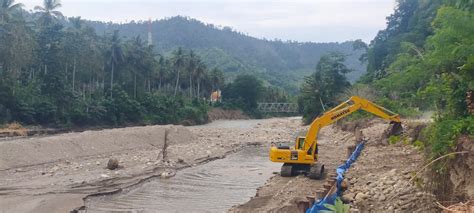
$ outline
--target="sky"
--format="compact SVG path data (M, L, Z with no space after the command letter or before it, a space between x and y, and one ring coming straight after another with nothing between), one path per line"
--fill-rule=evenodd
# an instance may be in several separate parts
M194 18L204 22L220 26L228 26L236 30L257 38L289 40L304 42L308 41L317 42L340 42L350 40L361 39L368 42L374 38L378 31L386 27L386 17L392 13L395 6L395 0L61 0L63 6L59 9L66 17L80 16L84 19L121 23L137 20L160 19L179 15ZM15 0L25 5L25 9L31 10L37 5L41 5L42 0Z

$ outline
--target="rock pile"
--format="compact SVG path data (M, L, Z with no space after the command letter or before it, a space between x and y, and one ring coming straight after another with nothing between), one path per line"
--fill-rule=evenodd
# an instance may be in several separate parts
M343 200L347 201L352 203L352 207L351 212L404 212L408 211L413 212L431 212L436 211L435 200L434 195L423 191L412 182L410 182L411 175L406 171L400 171L396 169L392 169L391 171L381 175L374 175L371 180L365 180L355 177L349 179L350 186L348 190L344 193Z

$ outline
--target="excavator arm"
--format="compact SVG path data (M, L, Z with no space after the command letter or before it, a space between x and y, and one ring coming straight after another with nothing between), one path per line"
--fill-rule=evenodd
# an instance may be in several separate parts
M401 129L401 121L399 115L389 110L370 101L357 96L352 96L350 99L344 102L330 110L326 112L321 116L317 118L312 122L308 131L305 138L304 146L301 147L304 151L309 152L306 158L313 158L317 143L317 137L319 130L323 127L331 124L361 109L365 111L387 120L390 120L393 125L391 132L391 134L396 134L400 133Z

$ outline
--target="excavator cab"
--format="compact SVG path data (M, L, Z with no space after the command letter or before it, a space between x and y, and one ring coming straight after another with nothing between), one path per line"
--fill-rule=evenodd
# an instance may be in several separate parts
M307 138L302 136L298 136L296 137L295 148L297 150L303 150L304 148L305 138ZM317 150L314 153L314 159L317 160L318 148L316 143L315 149ZM308 149L307 153L305 154L310 155L312 154L312 147L309 149Z

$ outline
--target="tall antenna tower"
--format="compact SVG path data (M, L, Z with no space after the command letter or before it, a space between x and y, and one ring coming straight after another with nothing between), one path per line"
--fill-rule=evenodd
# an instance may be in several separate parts
M151 46L152 44L152 28L151 23L152 25L151 20L151 19L150 17L148 24L148 45Z

